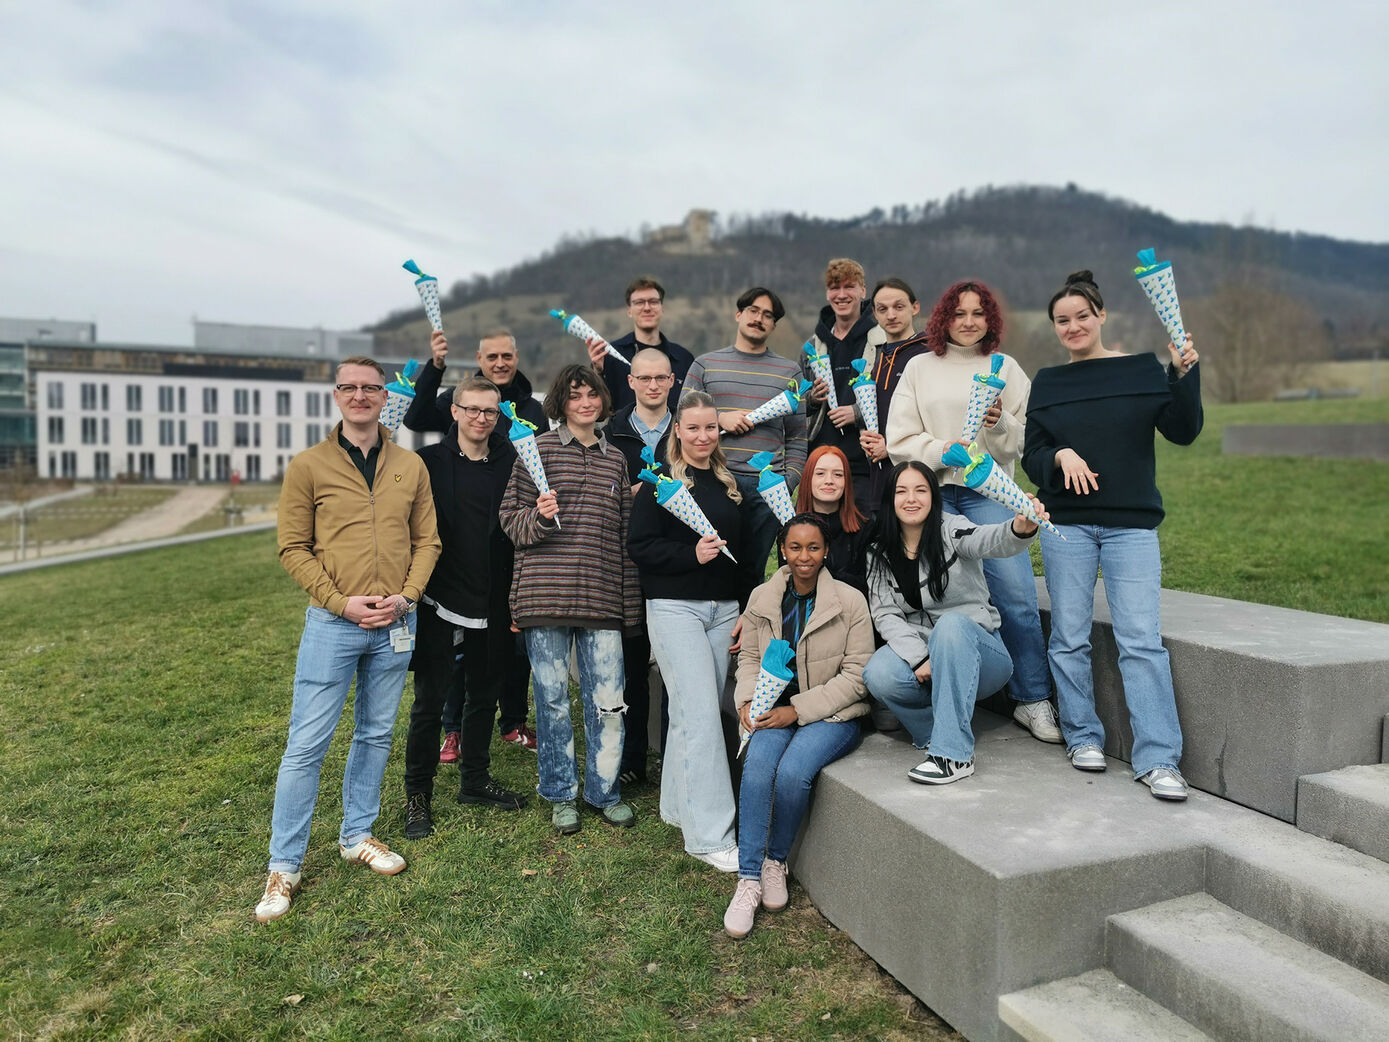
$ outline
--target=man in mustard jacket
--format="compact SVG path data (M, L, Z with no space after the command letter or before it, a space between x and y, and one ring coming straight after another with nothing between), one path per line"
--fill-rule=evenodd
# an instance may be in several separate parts
M405 860L372 835L394 724L414 643L415 609L441 551L428 473L418 455L398 447L378 420L386 399L384 370L372 358L352 357L339 364L334 396L343 418L323 442L295 456L285 474L278 510L278 539L281 564L311 596L297 662L287 745L278 773L273 814L268 880L255 917L263 923L284 915L299 885L322 763L355 676L355 725L343 780L343 818L339 839L341 857L388 876L404 870Z

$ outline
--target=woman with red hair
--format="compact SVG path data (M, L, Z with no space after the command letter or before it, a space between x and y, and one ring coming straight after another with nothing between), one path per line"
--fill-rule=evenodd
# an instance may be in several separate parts
M835 446L823 445L811 451L797 492L796 513L815 513L825 522L830 532L826 567L833 578L850 585L867 595L866 572L866 550L872 527L865 516L856 506L849 462L844 452Z
M960 439L974 376L991 372L995 355L1003 359L998 374L1006 384L984 420L976 441L1010 477L1022 451L1030 382L1015 360L999 351L1003 330L1002 312L994 293L982 282L967 279L950 286L933 308L925 330L929 351L911 359L894 391L885 432L889 457L895 463L914 459L927 465L938 476L943 509L982 525L1004 522L1013 516L1009 509L964 486L960 472L942 463L942 452ZM1001 614L1001 638L1015 666L1009 687L1017 703L1013 719L1043 742L1059 743L1063 739L1049 698L1051 686L1029 553L983 562L990 598Z

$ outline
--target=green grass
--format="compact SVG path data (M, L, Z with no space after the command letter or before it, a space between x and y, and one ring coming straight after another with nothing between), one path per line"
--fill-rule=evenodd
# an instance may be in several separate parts
M227 527L225 509L229 503L234 502L248 512L263 507L277 504L281 489L279 483L245 485L223 496L214 509L180 529L180 534L189 534L219 530Z
M451 797L457 771L440 770L436 837L403 847L411 867L392 880L340 863L335 846L348 727L340 728L326 761L302 892L284 920L258 927L251 912L262 887L275 775L283 745L304 596L275 562L273 533L255 534L0 578L4 596L26 607L8 625L0 692L6 759L0 789L0 1036L11 1038L332 1038L661 1039L677 1033L699 1039L938 1039L955 1037L816 913L798 889L787 913L763 920L748 941L732 942L720 930L732 880L682 854L678 832L658 821L655 789L636 789L637 828L613 831L588 815L578 836L557 838L538 798L518 816L459 806ZM392 843L400 839L401 759L410 695L407 685L377 831ZM520 748L494 748L494 773L510 788L533 790L536 758Z
M56 503L30 512L28 539L31 545L38 539L45 543L86 538L100 533L132 516L157 505L174 495L178 490L172 487L127 487L104 485L116 491L109 495L93 494ZM0 522L0 548L13 547L18 543L18 519L13 517Z

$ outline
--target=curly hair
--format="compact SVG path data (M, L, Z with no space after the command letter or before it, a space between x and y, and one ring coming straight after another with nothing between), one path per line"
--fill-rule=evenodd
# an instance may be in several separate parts
M928 344L937 356L944 356L949 335L949 328L962 295L967 292L973 292L979 296L988 330L977 346L980 355L988 355L999 349L1003 331L1003 319L1000 306L992 290L983 282L976 280L964 280L951 285L934 306L926 325Z

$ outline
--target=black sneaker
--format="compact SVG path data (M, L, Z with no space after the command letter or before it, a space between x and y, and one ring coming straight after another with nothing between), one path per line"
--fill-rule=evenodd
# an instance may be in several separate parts
M434 831L431 812L431 795L421 792L407 794L405 814L404 837L408 840L417 840L429 837Z
M484 785L478 786L463 785L460 789L458 799L461 804L473 804L489 806L507 810L518 810L525 806L526 799L524 795L506 789L489 777Z
M973 774L975 769L974 758L964 761L954 761L941 756L928 754L922 762L908 772L909 779L918 783L935 785L946 784L960 780Z

